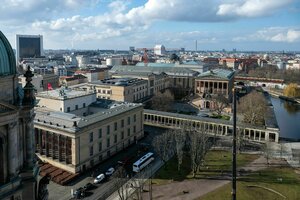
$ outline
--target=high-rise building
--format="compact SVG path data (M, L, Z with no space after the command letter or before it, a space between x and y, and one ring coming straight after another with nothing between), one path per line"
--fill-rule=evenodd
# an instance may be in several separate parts
M39 169L36 165L36 158L35 153L33 125L34 113L33 109L35 102L34 92L34 87L31 82L33 75L29 67L28 68L24 76L26 77L26 84L23 88L19 86L14 53L7 39L0 30L0 33L0 103L0 199L9 200L23 199L24 200L47 199L48 193L45 184L49 182L49 179L42 178L40 182L38 177Z
M25 58L35 58L43 56L43 36L41 35L16 35L16 56L17 62L18 62Z

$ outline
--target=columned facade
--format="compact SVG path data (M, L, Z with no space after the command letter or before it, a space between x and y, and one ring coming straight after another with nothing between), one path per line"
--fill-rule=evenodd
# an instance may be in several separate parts
M147 125L160 127L167 128L177 128L194 131L204 132L211 135L218 136L232 136L232 125L230 122L222 120L205 120L205 118L187 115L170 113L158 111L148 110L144 110L144 124ZM245 124L238 124L238 129L239 129L243 138L255 141L264 142L268 141L273 142L278 142L279 138L279 130L271 130L258 127L249 127Z

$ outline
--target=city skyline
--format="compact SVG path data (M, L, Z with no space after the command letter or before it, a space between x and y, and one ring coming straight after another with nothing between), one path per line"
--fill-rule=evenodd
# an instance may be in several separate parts
M129 46L142 47L152 47L156 44L162 44L169 48L178 48L182 47L188 50L195 50L195 41L197 40L199 50L218 50L223 49L230 50L234 48L238 50L271 51L299 51L300 39L300 3L294 0L275 0L271 1L251 0L236 1L218 0L209 1L199 0L189 2L180 0L167 1L151 0L135 1L83 0L53 1L46 2L34 0L26 1L22 0L16 1L6 0L0 10L0 26L14 48L16 47L16 34L40 34L44 36L44 49L110 49L127 50Z

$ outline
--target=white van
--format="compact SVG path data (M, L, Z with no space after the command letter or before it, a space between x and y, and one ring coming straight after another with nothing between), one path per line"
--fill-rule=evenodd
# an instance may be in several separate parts
M95 184L96 182L96 184L101 182L105 179L105 175L103 174L99 174L101 175L98 175L94 181Z

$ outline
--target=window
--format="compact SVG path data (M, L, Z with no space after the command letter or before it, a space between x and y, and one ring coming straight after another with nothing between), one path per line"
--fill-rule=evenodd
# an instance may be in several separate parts
M134 114L134 122L136 122L136 114Z
M98 132L98 138L102 138L102 129L99 129Z
M110 126L108 124L107 129L107 135L110 134Z
M87 107L86 106L85 102L84 104L83 102L83 108Z
M70 107L67 107L67 112L70 112Z
M117 143L117 135L114 135L114 143Z
M110 138L107 138L107 148L111 147L110 146Z
M90 156L93 156L93 146L90 147L90 153L89 151Z
M136 133L136 126L133 127L133 132Z
M75 105L75 109L78 110L78 105Z
M98 151L101 152L102 150L102 142L99 142Z
M94 166L94 160L92 160L94 159L90 160L90 165L91 167Z
M128 117L127 120L127 124L130 125L130 117Z
M111 90L110 92L108 89L107 94L111 94Z
M124 131L122 131L121 134L121 139L124 139Z
M124 119L122 119L121 122L121 126L123 129L124 125Z
M127 131L127 135L130 136L130 128L128 128Z
M116 132L117 128L117 122L115 122L114 125L114 129Z
M93 142L93 132L91 132L90 135L90 142Z

